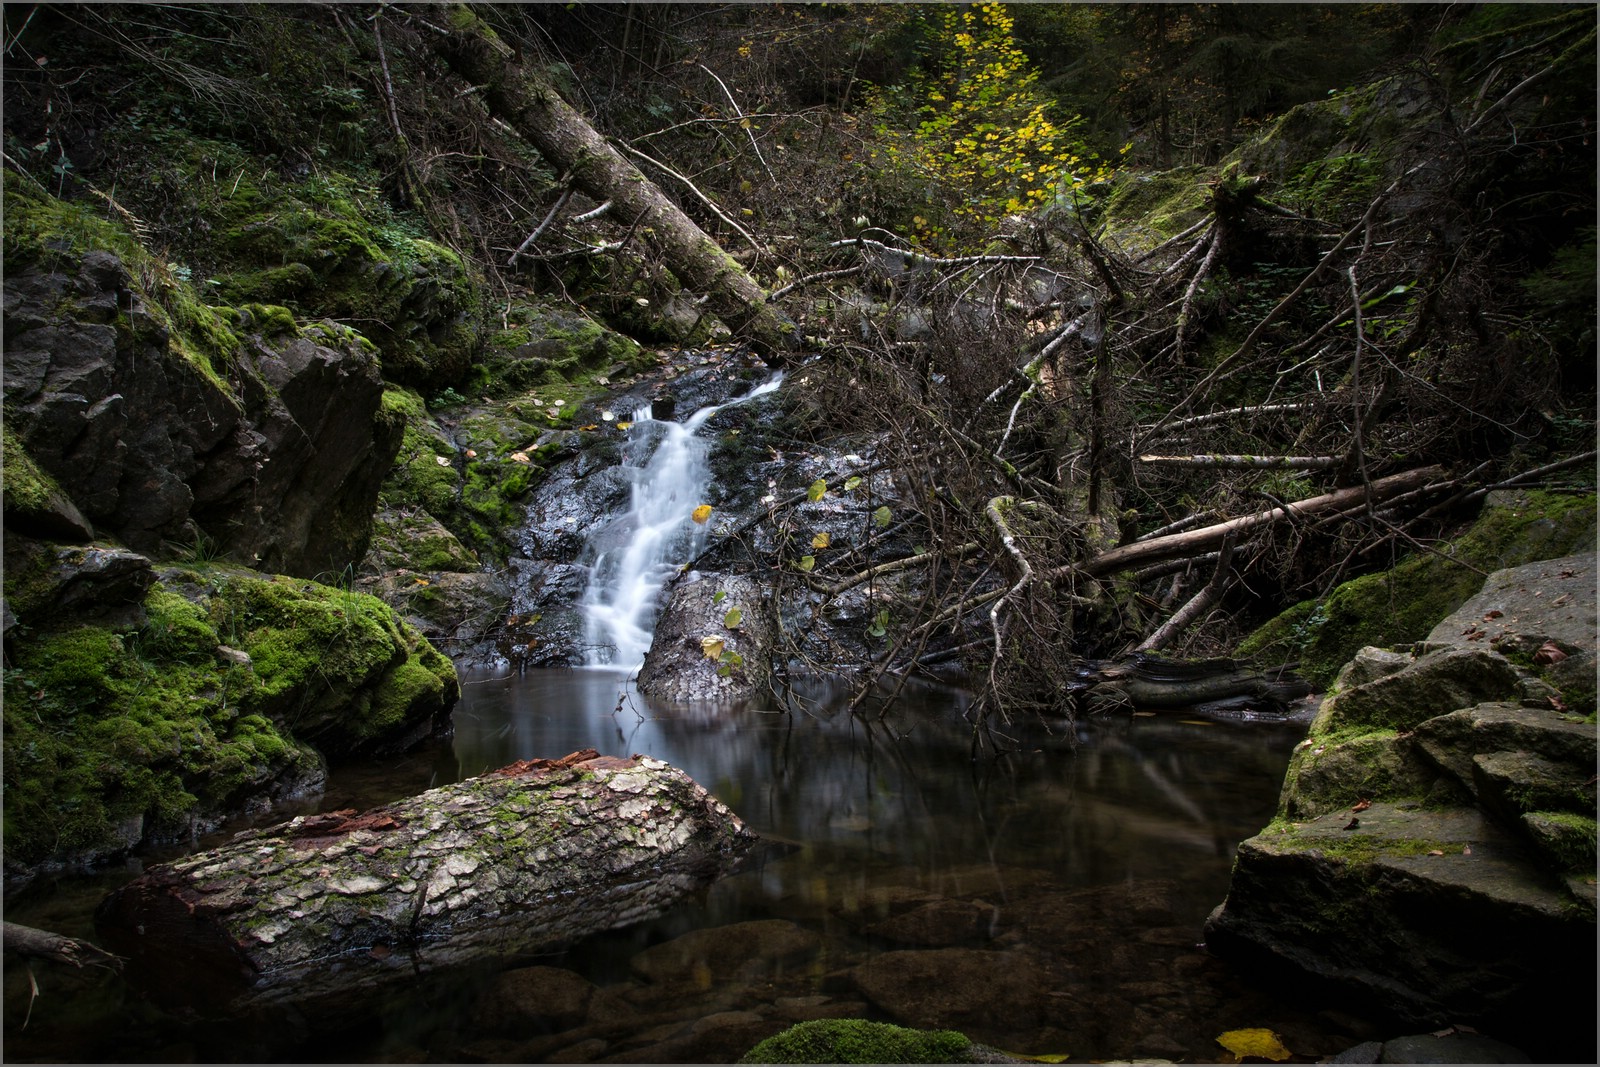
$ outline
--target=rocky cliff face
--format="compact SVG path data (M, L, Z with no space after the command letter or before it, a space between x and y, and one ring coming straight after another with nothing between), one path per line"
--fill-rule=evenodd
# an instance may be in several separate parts
M200 545L275 572L309 577L324 571L337 574L365 551L378 490L399 445L400 423L381 414L382 385L375 358L354 335L330 324L301 328L260 308L207 316L208 325L235 343L230 359L194 350L194 339L175 333L167 316L145 299L121 257L104 250L53 257L6 280L5 313L7 425L31 460L61 488L85 526L22 508L7 507L7 524L26 533L109 536L138 552L158 552L166 545Z
M350 579L370 540L379 491L401 441L405 416L386 409L375 348L355 332L327 321L302 326L281 306L212 307L117 226L20 188L8 175L4 309L5 811L7 885L46 870L90 866L138 847L183 839L321 790L327 759L400 750L445 727L458 691L454 666L380 601L351 591Z

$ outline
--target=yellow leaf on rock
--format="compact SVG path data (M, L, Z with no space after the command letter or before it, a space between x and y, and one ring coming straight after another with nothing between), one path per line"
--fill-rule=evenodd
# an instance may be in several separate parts
M1234 1062L1241 1062L1247 1056L1279 1062L1289 1059L1292 1054L1282 1043L1278 1035L1270 1029L1258 1028L1246 1028L1227 1032L1216 1038L1217 1042L1234 1054Z
M703 504L696 507L692 514L693 521L698 524L703 524L708 521L713 511L712 506Z
M715 660L720 657L725 647L725 643L722 638L714 636L707 636L700 639L702 651L706 658Z
M814 549L824 549L830 546L831 540L831 536L828 532L824 531L814 535L810 543Z

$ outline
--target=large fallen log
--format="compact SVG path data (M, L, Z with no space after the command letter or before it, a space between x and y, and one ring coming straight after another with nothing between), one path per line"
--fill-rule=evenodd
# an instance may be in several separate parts
M345 1010L414 975L557 950L586 935L646 920L734 867L756 839L740 819L681 771L651 757L613 758L585 750L561 759L526 762L357 815L347 811L297 818L279 826L243 833L225 846L154 867L104 899L96 915L101 937L157 988L194 1007L232 1011L288 1004L310 1016Z

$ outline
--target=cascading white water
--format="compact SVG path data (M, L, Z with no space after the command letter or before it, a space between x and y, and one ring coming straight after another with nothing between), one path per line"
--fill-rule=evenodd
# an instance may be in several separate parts
M597 528L590 536L584 556L589 560L590 574L582 605L586 620L589 665L635 670L642 664L650 644L663 586L679 567L696 556L703 546L706 526L693 522L692 512L703 500L710 476L706 463L707 443L695 435L716 412L775 390L782 380L777 376L739 399L700 410L683 423L655 420L649 408L636 412L624 452L624 462L631 481L629 509ZM628 464L628 453L649 455L636 464Z

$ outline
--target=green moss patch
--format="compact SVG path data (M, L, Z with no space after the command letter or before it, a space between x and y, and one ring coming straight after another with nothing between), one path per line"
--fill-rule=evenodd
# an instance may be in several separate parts
M961 1062L973 1043L957 1031L926 1031L855 1019L830 1019L800 1023L759 1043L741 1058L740 1063L808 1064L827 1063L938 1063Z
M1294 605L1247 637L1237 649L1239 656L1300 661L1299 672L1318 688L1325 688L1362 646L1391 647L1423 640L1434 627L1482 587L1485 573L1530 561L1562 555L1595 545L1595 495L1528 492L1503 497L1486 509L1471 529L1439 555L1427 554L1409 558L1388 571L1356 578L1337 587L1326 599Z
M259 799L318 780L322 762L310 742L333 755L362 750L423 730L453 702L458 691L454 667L378 599L308 581L266 577L240 568L170 568L146 596L136 626L78 625L52 631L14 634L4 681L4 812L7 856L24 863L105 855L147 839L179 837Z

